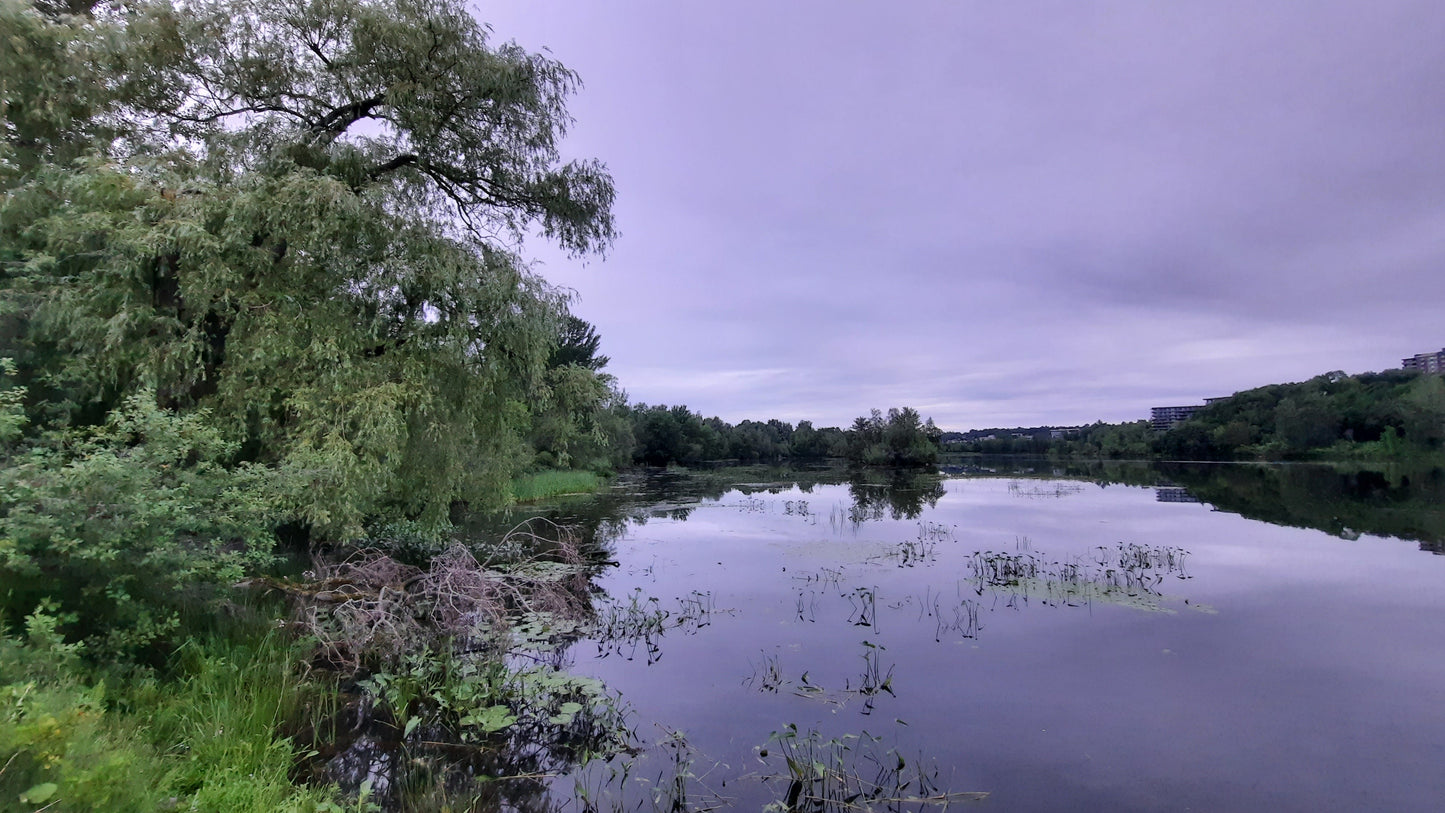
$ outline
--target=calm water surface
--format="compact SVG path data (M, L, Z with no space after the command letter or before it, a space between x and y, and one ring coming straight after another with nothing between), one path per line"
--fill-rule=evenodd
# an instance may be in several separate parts
M696 490L684 475L626 479L594 504L563 508L581 516L611 505L602 526L617 563L598 582L614 604L651 601L685 623L647 641L580 641L570 649L571 670L604 679L633 708L639 736L654 743L681 731L692 747L693 800L710 794L735 809L758 809L787 790L776 744L768 739L789 724L825 739L866 732L914 764L932 765L946 790L989 792L980 810L1432 810L1445 794L1445 558L1429 553L1430 541L1376 536L1343 526L1326 531L1268 524L1189 500L1205 489L1157 488L1044 477L990 476L849 484L773 482ZM656 756L634 768L635 775L666 774Z

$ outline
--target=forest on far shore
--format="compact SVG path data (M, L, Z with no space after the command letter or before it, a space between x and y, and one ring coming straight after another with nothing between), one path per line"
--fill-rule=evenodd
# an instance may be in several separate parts
M1389 370L1352 375L1333 371L1299 383L1275 384L1246 390L1204 406L1187 419L1160 433L1146 420L1114 424L1100 422L1081 427L1056 430L1050 427L992 431L993 438L968 439L945 433L944 450L1001 454L1041 454L1079 458L1152 458L1194 460L1415 459L1439 455L1445 445L1445 377L1404 370Z

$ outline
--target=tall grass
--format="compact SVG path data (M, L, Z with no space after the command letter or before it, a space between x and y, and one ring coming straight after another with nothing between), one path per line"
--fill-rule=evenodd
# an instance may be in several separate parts
M107 683L43 624L24 640L0 636L0 781L0 810L103 811L114 813L168 809L248 813L266 811L341 811L334 788L297 787L289 777L301 753L284 733L307 715L324 713L325 688L297 679L294 650L275 637L194 639L179 650L169 676L141 673Z
M156 686L149 728L153 741L167 748L175 761L173 785L178 796L189 799L193 809L235 811L324 810L333 794L327 789L297 788L289 778L300 754L296 745L282 733L293 728L304 714L319 714L330 696L322 687L302 681L295 670L295 651L273 635L254 641L242 642L218 637L205 642L189 641L177 653L179 673L174 684Z
M532 502L559 495L592 493L600 489L603 482L602 478L590 471L566 470L550 470L527 475L514 479L512 483L512 492L516 501L521 503Z

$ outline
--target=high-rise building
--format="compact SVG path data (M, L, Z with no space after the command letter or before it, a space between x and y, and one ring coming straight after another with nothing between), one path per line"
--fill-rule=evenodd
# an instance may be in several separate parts
M1157 431L1166 431L1182 421L1186 420L1202 407L1202 405L1191 405L1187 406L1167 406L1151 408L1151 426Z
M1438 374L1445 373L1445 348L1438 352L1418 354L1412 357L1404 358L1402 362L1402 368L1408 370L1415 370L1423 373Z

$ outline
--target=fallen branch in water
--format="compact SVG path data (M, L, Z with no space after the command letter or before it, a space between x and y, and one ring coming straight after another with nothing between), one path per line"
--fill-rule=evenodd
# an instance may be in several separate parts
M519 617L540 612L559 618L584 618L588 615L586 566L574 540L560 528L551 524L552 535L542 536L525 523L503 537L486 560L479 560L470 548L459 542L432 558L425 569L404 563L373 547L356 550L342 560L317 560L309 581L301 582L258 576L238 583L238 587L279 592L291 600L294 608L291 624L317 640L321 657L335 669L354 672L383 663L394 663L405 654L441 647L464 651L484 650Z

